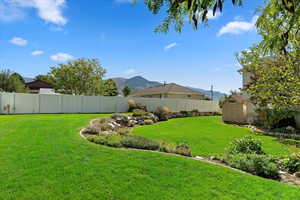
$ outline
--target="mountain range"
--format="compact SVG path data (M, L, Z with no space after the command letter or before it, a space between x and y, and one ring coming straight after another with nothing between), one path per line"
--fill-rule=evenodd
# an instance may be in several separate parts
M134 91L136 91L150 87L164 84L156 81L150 81L141 76L136 76L128 79L119 77L115 78L111 78L116 84L119 91L120 91L126 86L130 88ZM194 90L200 92L209 97L211 96L211 91L209 90L201 89L199 88L187 87ZM224 97L225 93L214 91L213 94L214 100L219 100L223 95Z

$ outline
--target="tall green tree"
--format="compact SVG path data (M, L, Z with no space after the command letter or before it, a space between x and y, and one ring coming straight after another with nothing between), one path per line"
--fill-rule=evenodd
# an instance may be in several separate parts
M27 90L23 82L22 81L21 76L18 74L9 70L2 70L0 73L0 91L7 92L27 93Z
M190 24L191 22L193 26L196 30L200 22L206 24L208 20L208 14L209 10L212 10L214 16L218 9L222 13L224 1L226 0L144 0L148 8L153 14L157 14L163 7L167 7L166 11L167 15L163 23L156 28L154 32L162 32L166 33L173 24L176 31L181 32L184 22L185 18L188 17ZM231 0L232 4L238 6L242 5L242 0Z
M118 90L116 84L112 79L107 79L109 80L105 80L103 86L103 95L106 96L117 96L118 94Z
M124 96L127 97L129 94L130 96L131 90L128 86L127 86L125 86L122 90Z
M300 107L300 64L299 60L292 56L287 56L279 54L275 56L268 57L264 57L263 51L264 50L256 46L244 51L240 53L238 57L240 63L244 66L241 73L248 73L250 76L250 81L243 90L250 94L252 102L262 108L271 106L274 110L295 110ZM300 54L298 54L299 59Z
M105 75L106 71L101 65L97 59L76 59L78 60L71 61L66 64L61 64L57 67L51 67L51 71L45 76L41 76L37 77L47 81L55 87L60 93L80 95L103 95L103 90L102 86L103 82L103 76Z
M240 63L243 67L242 72L250 74L251 78L250 83L243 89L250 95L253 102L259 106L262 107L272 106L273 109L278 110L294 110L300 107L300 21L300 0L268 0L265 8L260 9L261 14L257 22L257 30L263 39L259 44L241 52L237 57Z
M274 55L283 54L286 56L296 56L294 55L287 55L292 52L299 51L300 47L300 0L265 0L266 4L264 8L259 9L261 14L257 21L257 31L263 38L259 45L259 47L264 55Z
M223 12L223 6L226 0L144 0L149 10L154 14L158 14L161 10L166 11L166 15L167 15L162 24L158 26L155 30L155 32L162 32L166 33L173 24L176 31L181 32L181 31L187 16L190 22L196 30L199 23L207 24L208 18L208 14L211 9L214 16L217 11ZM263 1L270 6L266 9L275 13L279 11L282 11L294 14L298 12L297 7L299 4L299 0L265 0ZM234 6L241 6L244 0L228 0L227 2L231 1ZM296 22L297 18L292 18L290 22ZM132 1L138 1L134 0Z

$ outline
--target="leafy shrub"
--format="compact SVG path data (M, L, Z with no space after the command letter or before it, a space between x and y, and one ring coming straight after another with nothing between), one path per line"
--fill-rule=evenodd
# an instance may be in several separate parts
M225 159L225 160L229 165L233 167L250 173L259 176L266 178L278 179L279 177L279 170L276 163L275 159L273 157L265 155L249 154L236 154L234 155L228 155Z
M94 143L99 144L106 145L107 144L106 141L105 136L91 136L87 138L89 141Z
M120 128L116 130L117 133L121 135L126 135L130 134L131 130L128 128Z
M238 139L233 140L230 145L226 150L227 153L230 154L265 154L263 150L262 144L261 140L253 138L254 137L249 136L245 136L244 138Z
M115 134L110 134L106 136L105 137L106 141L108 146L115 147L120 147L124 146L122 144L122 136Z
M294 118L299 112L287 110L278 110L266 108L260 108L262 109L257 109L258 116L258 120L259 119L257 123L269 129L276 128L280 128L288 126L292 126L295 127L295 120Z
M135 101L131 99L131 100L128 101L128 103L129 107L128 112L131 112L136 109L140 109L146 111L147 111L147 106L143 104L139 103L138 103Z
M135 109L134 108L133 113L132 115L136 117L144 116L148 114L149 113L145 111L140 109Z
M172 153L176 153L176 145L171 143L167 143L163 141L161 141L159 145L160 145L159 149L161 152Z
M128 136L123 136L123 138L122 142L123 146L131 148L143 149L154 150L158 150L159 148L159 143L153 140L145 138L140 136L132 135L126 135Z
M289 171L287 172L292 173L299 172L300 170L300 153L294 153L292 154L288 157L284 159L283 159L279 162L280 168L282 168L284 170Z
M188 156L192 156L192 154L191 150L187 149L183 147L176 147L176 153L181 155Z
M165 121L171 118L172 116L172 112L169 108L164 106L159 106L161 107L158 107L154 113L159 119L161 121Z
M192 156L192 153L190 149L189 150L189 145L187 143L183 142L179 143L176 147L176 153L181 155L188 156Z
M122 147L122 137L120 135L114 134L108 134L110 135L102 136L92 136L87 138L90 142L94 142L94 143L108 146L115 147Z
M99 130L95 128L91 127L89 127L85 128L82 132L84 134L94 135L98 135L99 134Z

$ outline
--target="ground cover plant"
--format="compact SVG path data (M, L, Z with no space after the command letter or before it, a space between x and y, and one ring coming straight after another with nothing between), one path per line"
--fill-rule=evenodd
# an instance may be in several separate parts
M176 199L180 200L189 199L250 199L299 199L300 193L298 188L271 180L264 179L234 171L223 167L197 161L189 158L154 152L136 151L108 147L89 142L78 135L79 130L86 126L90 120L109 115L85 114L51 114L47 115L32 115L0 116L0 199L11 200L29 199L34 200L41 199L45 200L64 199L93 199ZM198 126L196 129L202 129L203 124L199 123L196 118L191 118L197 121ZM185 123L184 119L179 119L178 123Z

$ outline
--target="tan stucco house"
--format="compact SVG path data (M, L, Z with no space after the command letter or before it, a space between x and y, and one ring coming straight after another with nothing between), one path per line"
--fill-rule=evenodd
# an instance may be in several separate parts
M169 83L171 84L165 84L152 87L151 87L137 91L130 95L132 97L154 98L169 98L186 99L199 100L203 100L205 96L205 95L199 92L198 92L186 87L184 87L174 83Z

